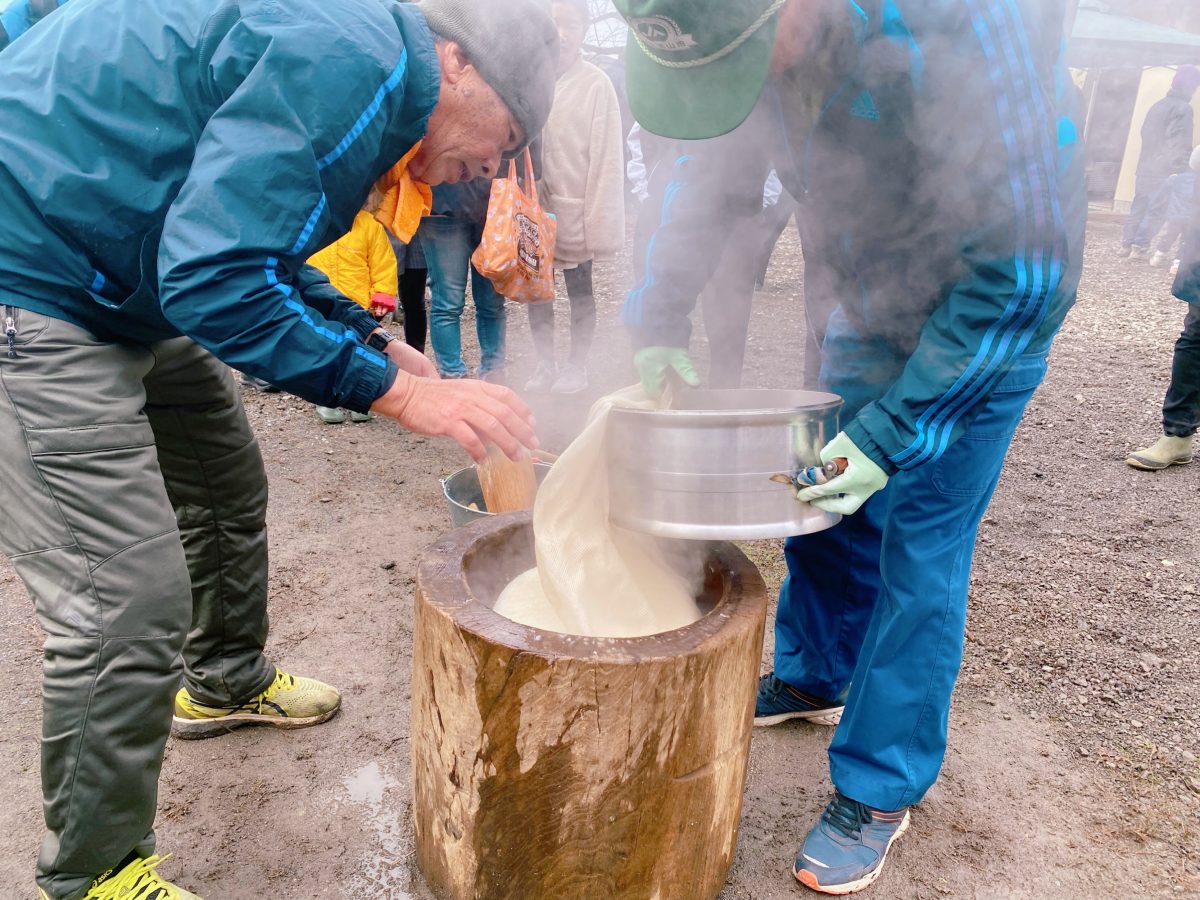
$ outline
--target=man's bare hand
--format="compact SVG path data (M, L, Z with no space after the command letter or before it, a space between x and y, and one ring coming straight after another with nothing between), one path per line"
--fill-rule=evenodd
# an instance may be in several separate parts
M424 378L439 378L435 365L423 354L401 340L397 339L390 342L386 348L386 352L390 359L397 364L402 371Z
M485 457L487 444L494 444L512 459L516 459L522 447L535 450L538 446L532 412L512 391L501 386L469 379L441 379L420 377L401 371L390 389L372 405L372 411L392 418L411 431L432 436L449 436L458 442L477 463Z

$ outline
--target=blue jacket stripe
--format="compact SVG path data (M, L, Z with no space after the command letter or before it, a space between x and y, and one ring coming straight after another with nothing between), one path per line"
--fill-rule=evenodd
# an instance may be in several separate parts
M30 28L30 19L29 0L15 0L9 6L0 13L0 23L8 37L10 43Z
M268 257L266 261L265 274L267 284L281 293L284 298L284 306L299 314L301 321L319 336L338 344L357 340L357 336L348 329L340 332L325 327L314 320L308 307L294 298L294 289L289 285L278 280L278 258ZM367 352L363 347L356 347L355 354L382 368L387 368L387 362L378 354Z
M664 197L660 212L660 222L647 242L644 272L642 283L628 292L621 320L628 325L637 326L642 323L644 311L644 299L645 291L655 284L657 280L654 275L653 261L655 257L654 250L658 229L670 223L670 209L673 201L684 186L685 181L681 176L683 166L690 158L687 154L676 159L673 168L677 178L669 182L664 191Z
M988 329L972 361L947 392L917 420L914 441L891 459L899 466L910 467L939 455L948 446L956 421L992 388L996 375L1006 362L1025 350L1046 313L1061 277L1063 228L1053 160L1044 125L1049 120L1027 46L1022 42L1019 55L1010 35L1024 32L1018 11L1009 2L1007 11L993 3L991 13L1005 28L999 36L1005 59L997 52L997 39L978 2L968 0L974 24L996 92L996 102L1008 158L1016 231L1014 264L1015 288L1001 317ZM1052 221L1047 221L1039 197L1046 197L1051 203ZM1031 122L1028 110L1036 111ZM1026 160L1025 172L1019 164Z
M326 196L323 192L321 197L309 216L299 236L289 251L289 255L294 256L300 253L311 237L317 223L328 202Z
M998 348L990 369L958 403L953 413L955 420L978 401L991 388L998 366L1024 352L1044 319L1061 280L1065 253L1064 238L1065 229L1059 204L1056 177L1058 171L1049 129L1052 117L1044 102L1044 94L1038 87L1038 81L1019 15L1010 0L1005 0L1012 12L1012 18L1000 21L998 30L1004 39L1004 51L1011 67L1023 65L1026 84L1031 92L1035 116L1030 120L1028 106L1021 104L1019 108L1028 148L1035 144L1041 147L1042 166L1033 153L1025 154L1027 182L1032 192L1036 254L1029 257L1032 273L1032 284L1041 288L1031 301L1026 304L1018 320L1006 335ZM939 439L935 455L940 455L949 444L954 422L952 420ZM1043 197L1049 200L1050 218L1046 216L1046 204L1037 201ZM1019 55L1013 40L1014 34L1021 46ZM992 6L992 12L999 15L998 7Z
M344 154L370 123L379 111L386 96L400 84L407 64L407 49L403 49L399 62L376 92L372 100L359 116L348 132L329 153L317 161L318 172L329 166Z

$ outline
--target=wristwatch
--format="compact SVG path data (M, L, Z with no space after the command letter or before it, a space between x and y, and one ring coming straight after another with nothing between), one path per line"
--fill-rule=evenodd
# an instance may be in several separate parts
M378 329L367 336L365 340L366 345L381 352L386 352L387 345L397 339L385 329Z

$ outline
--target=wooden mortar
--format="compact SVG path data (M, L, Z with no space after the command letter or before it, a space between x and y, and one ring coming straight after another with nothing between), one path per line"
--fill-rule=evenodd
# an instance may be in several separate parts
M431 549L419 565L414 636L411 730L416 848L419 867L438 895L455 900L704 900L720 893L735 855L767 601L764 582L751 562L731 544L710 544L700 604L707 614L690 626L663 634L633 639L588 638L541 631L504 619L490 608L505 585L534 562L529 513L491 517L456 530Z

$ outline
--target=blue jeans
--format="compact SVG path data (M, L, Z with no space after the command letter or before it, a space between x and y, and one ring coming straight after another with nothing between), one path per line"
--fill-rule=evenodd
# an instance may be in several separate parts
M775 675L801 690L826 698L847 697L845 710L829 750L832 783L846 796L882 810L894 810L918 802L935 781L945 753L950 698L962 658L969 575L977 529L995 487L1010 441L1027 403L1047 370L1044 353L1020 357L962 436L937 461L897 474L858 511L824 532L788 539L784 549L789 573L781 589L776 624ZM854 386L845 386L849 407L859 409L865 397L853 397Z
M481 240L482 224L441 216L431 216L422 220L420 232L428 269L431 294L429 319L431 344L438 369L443 376L465 376L468 371L462 357L460 320L465 306L465 297L468 269L471 276L472 294L476 312L476 329L481 355L478 374L482 376L505 365L506 310L504 297L497 293L489 280L478 273L470 263L470 256Z

